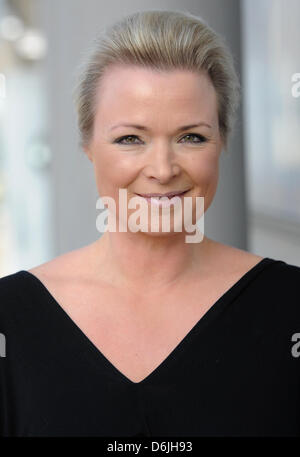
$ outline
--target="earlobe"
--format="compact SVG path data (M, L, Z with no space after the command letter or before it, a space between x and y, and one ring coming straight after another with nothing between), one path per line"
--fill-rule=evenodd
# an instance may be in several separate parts
M220 156L222 152L225 148L226 150L226 147L224 139L219 136L219 142L218 146L219 150L219 154Z
M93 162L93 160L92 155L90 151L87 147L83 147L83 149L90 161Z

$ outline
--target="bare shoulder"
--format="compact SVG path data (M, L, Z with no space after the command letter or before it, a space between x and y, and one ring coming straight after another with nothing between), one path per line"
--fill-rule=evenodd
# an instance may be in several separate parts
M225 271L229 272L234 275L243 274L252 268L262 260L264 259L264 257L247 251L242 249L221 243L214 240L210 240L211 246L212 257L213 261L216 266L218 265L223 272Z
M242 266L242 268L245 266L253 267L253 266L261 261L264 257L232 246L228 246L229 248L229 257L232 263L232 265L237 267Z
M28 270L28 271L36 276L40 279L43 279L51 281L56 281L60 282L67 281L72 278L75 279L83 276L89 262L89 246L84 246L84 247L70 251L66 253L60 255L46 262L36 266Z
M49 261L34 267L27 271L37 277L63 309L68 313L72 313L74 309L80 310L80 306L87 303L90 295L98 293L98 289L94 288L90 278L90 272L93 268L91 262L91 254L89 245L60 255Z

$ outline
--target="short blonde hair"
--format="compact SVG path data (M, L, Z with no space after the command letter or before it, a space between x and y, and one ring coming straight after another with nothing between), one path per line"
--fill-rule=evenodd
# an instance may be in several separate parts
M96 96L101 77L108 66L112 64L130 64L157 70L183 69L201 72L206 71L216 91L218 106L218 117L220 134L225 150L227 150L229 136L233 129L240 96L240 86L239 79L235 70L233 57L223 38L219 35L201 18L190 13L175 10L171 11L150 10L138 12L125 17L102 31L95 39L86 60L79 65L79 73L73 94L77 112L81 148L87 146L92 138L96 104Z

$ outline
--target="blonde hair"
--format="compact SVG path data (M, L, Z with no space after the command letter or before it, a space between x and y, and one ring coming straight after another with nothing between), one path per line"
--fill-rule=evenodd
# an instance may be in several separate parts
M102 76L107 67L112 64L136 65L156 70L184 69L199 72L206 71L216 91L218 106L218 116L220 135L226 151L228 146L228 139L233 129L236 111L238 107L240 94L240 86L238 77L234 67L234 59L223 38L219 35L201 18L190 13L175 10L171 11L150 10L137 12L123 18L106 29L95 39L86 60L79 66L79 75L73 93L77 113L81 147L87 146L92 138L96 104L96 93Z

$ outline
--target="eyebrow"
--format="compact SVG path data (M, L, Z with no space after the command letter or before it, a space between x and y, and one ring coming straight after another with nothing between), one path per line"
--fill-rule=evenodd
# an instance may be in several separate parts
M112 126L110 130L116 129L118 127L122 126L134 128L145 131L149 130L147 127L135 124L132 124L125 123L121 124L117 124L113 126ZM204 122L198 122L200 123L186 125L178 128L177 131L178 132L190 129L195 127L204 126L209 127L207 128L212 128L212 126Z

